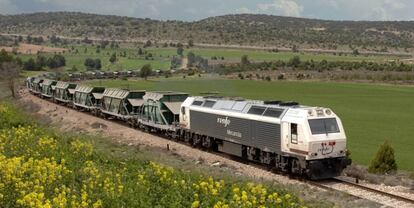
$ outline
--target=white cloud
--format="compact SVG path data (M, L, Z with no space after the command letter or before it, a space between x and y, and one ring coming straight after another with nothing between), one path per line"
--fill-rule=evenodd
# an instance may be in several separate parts
M292 16L296 17L300 17L302 12L304 8L297 1L293 0L275 0L271 3L261 3L257 5L258 11L261 12L269 13L279 15Z

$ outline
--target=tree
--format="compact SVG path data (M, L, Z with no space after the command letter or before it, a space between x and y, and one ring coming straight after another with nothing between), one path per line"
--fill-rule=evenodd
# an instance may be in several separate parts
M360 54L358 50L359 49L354 49L352 53L352 54L356 56Z
M94 61L92 61L94 60L90 58L86 58L84 62L84 66L85 66L87 70L91 70L94 69L95 65Z
M95 69L100 70L102 67L101 61L98 57L97 59L95 59L94 63L95 61Z
M181 47L178 47L177 50L177 54L181 56L183 56L184 49L181 45Z
M152 73L152 68L150 64L146 64L141 68L140 72L140 76L146 80L148 76L150 76Z
M2 63L7 62L11 62L13 60L13 56L6 52L5 49L2 49L0 52L0 67Z
M298 51L298 49L296 45L293 45L292 48L292 52L297 53Z
M33 58L29 58L25 63L24 61L23 68L23 69L29 71L33 71L37 70L36 64Z
M9 62L5 62L1 63L0 70L0 80L7 82L8 87L11 92L13 98L16 98L16 79L18 79L20 75L20 66L14 61L7 61Z
M248 55L243 55L241 58L241 65L249 65L250 63L249 58L248 60Z
M64 56L59 54L57 54L52 57L48 58L47 62L47 66L52 69L58 68L61 67L66 66L66 61Z
M191 38L188 42L188 46L191 47L195 46L194 45L194 43L192 39Z
M29 34L27 37L27 43L31 43L32 42L32 38Z
M116 53L113 53L110 58L109 60L113 65L117 60Z
M36 67L39 71L40 70L44 67L46 67L47 62L47 58L45 56L39 55L38 55L36 59Z
M87 70L100 70L102 68L101 61L99 58L94 60L95 59L88 58L86 59L85 60L84 64Z
M295 56L291 58L288 63L288 66L294 67L298 67L301 63L300 57L299 56Z
M192 67L196 61L195 59L196 57L194 53L193 52L189 52L187 55L187 61L188 59L187 63L187 67Z
M148 39L144 46L144 48L149 47L152 45L152 42L149 40Z
M138 55L143 55L143 51L142 48L139 48L138 51Z
M389 141L385 141L379 148L374 159L372 160L368 170L371 173L378 173L387 174L397 170L397 166L394 154L394 150L388 142Z

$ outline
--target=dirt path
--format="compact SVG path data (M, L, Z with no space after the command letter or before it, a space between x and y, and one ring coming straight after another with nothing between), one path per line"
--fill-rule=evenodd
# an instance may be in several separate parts
M145 146L151 149L165 149L169 144L170 151L175 154L190 161L203 161L204 164L217 168L225 167L235 174L249 177L253 179L270 181L289 186L299 191L303 197L307 196L313 199L318 198L317 200L325 200L333 202L339 207L375 207L379 205L366 200L358 199L356 200L351 197L346 197L342 194L328 192L324 190L310 186L297 180L293 180L286 176L278 175L255 167L222 157L217 155L192 148L183 144L177 143L164 138L159 137L110 121L95 117L89 114L70 109L39 98L30 94L26 90L20 93L22 97L20 101L24 105L29 106L33 114L45 119L51 119L46 122L52 126L56 127L63 132L74 132L92 134L100 134L110 138L116 143L132 146Z

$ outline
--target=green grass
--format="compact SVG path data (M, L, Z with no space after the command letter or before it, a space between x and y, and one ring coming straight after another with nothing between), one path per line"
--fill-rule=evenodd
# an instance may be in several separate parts
M391 59L395 59L395 57L379 56L366 56L362 55L358 56L348 55L342 55L342 56L326 54L302 53L284 52L280 52L276 53L262 50L233 49L227 49L223 48L219 49L215 48L185 48L184 55L191 51L196 54L209 59L214 56L219 57L223 57L227 60L240 60L243 55L248 55L249 59L253 61L274 61L279 60L286 61L290 60L294 56L299 56L303 60L310 60L319 61L323 60L332 61L385 61ZM148 51L155 54L160 54L164 56L168 56L176 55L176 48L149 48Z
M347 134L349 147L352 159L358 163L367 165L374 156L379 146L384 140L388 140L395 149L397 162L400 169L414 170L414 165L413 161L414 155L413 149L414 145L414 123L413 119L414 111L414 87L364 84L342 83L308 82L272 82L241 80L204 79L192 78L185 80L181 78L172 78L147 81L122 81L118 80L108 81L90 82L90 84L98 84L108 87L118 87L134 89L159 90L170 90L188 92L192 94L209 91L217 91L226 96L239 96L252 99L273 100L292 100L297 101L305 105L330 107L339 115L343 122Z

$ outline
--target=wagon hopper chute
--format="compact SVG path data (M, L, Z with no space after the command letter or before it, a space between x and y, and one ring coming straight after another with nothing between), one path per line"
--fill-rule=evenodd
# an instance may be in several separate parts
M106 89L103 94L101 112L101 114L105 117L111 116L121 120L132 121L134 117L136 117L141 110L141 108L144 102L142 97L145 95L145 91L132 91L119 89L115 89Z
M151 126L163 130L170 130L174 131L179 125L179 114L182 102L188 97L188 93L174 92L147 92L144 97L144 105L141 112L139 117L140 121L138 121L144 125Z
M103 87L92 87L88 86L78 85L75 89L73 100L74 106L75 108L79 108L96 113L97 113L99 108L100 108L103 95L104 90L106 89Z
M77 84L58 81L55 87L54 96L55 100L61 102L65 103L69 103L72 102L74 93L76 88Z
M57 81L53 80L45 79L42 83L41 92L41 96L47 97L48 98L52 98L53 96L55 87L57 83Z

